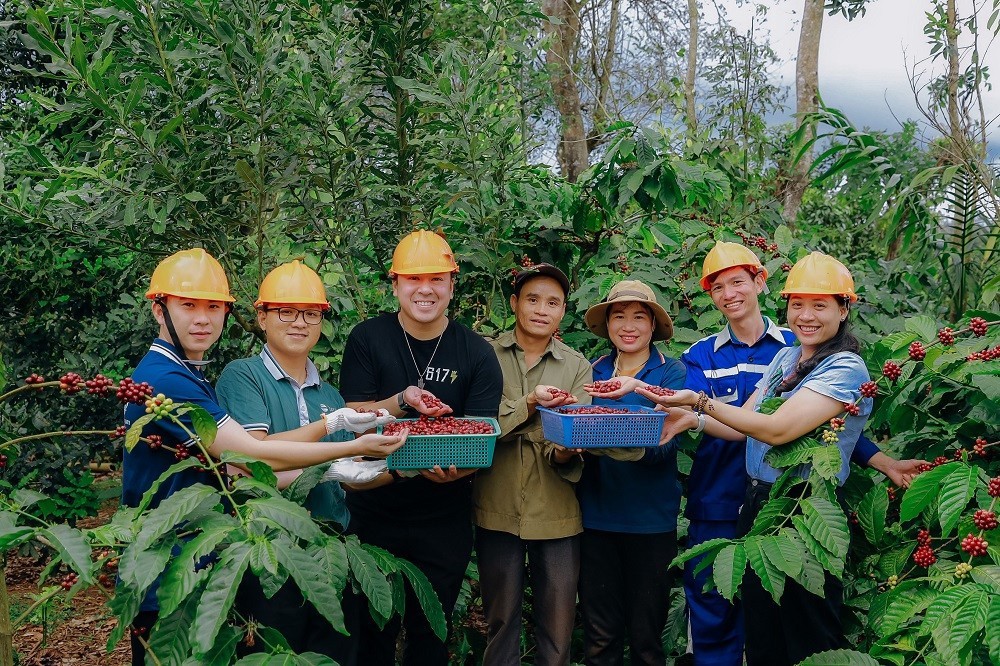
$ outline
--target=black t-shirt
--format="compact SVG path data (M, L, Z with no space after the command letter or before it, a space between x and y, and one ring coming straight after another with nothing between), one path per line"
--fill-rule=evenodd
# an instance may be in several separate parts
M361 323L351 331L345 348L340 378L340 392L347 403L387 399L417 382L418 375L426 369L424 387L452 408L455 416L497 417L503 383L500 366L492 347L479 335L458 323L450 321L438 345L437 338L423 341L408 337L412 358L396 313L387 313ZM348 506L354 519L411 521L426 520L470 512L472 475L454 482L438 484L419 476L371 490L348 493Z

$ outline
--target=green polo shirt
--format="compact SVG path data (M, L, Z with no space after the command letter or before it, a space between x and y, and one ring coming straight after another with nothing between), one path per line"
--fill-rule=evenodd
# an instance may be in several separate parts
M301 385L282 370L265 345L259 356L234 361L227 365L216 384L216 391L221 405L245 430L272 433L286 432L319 420L323 415L344 407L345 403L338 390L320 379L315 365L307 359L307 377ZM334 521L343 527L347 526L349 518L344 491L336 481L318 484L312 491L305 505L315 517ZM322 441L350 441L354 435L341 429Z

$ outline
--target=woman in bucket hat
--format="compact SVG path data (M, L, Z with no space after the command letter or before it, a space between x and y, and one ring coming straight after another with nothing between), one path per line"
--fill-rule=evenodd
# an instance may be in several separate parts
M622 664L626 640L630 647L631 663L650 665L666 663L660 638L668 616L671 579L669 564L677 552L676 532L681 490L677 477L676 448L672 444L644 450L640 459L632 462L587 454L582 479L576 487L583 515L579 593L585 636L585 664ZM610 340L613 349L593 363L595 381L627 376L634 377L645 385L677 389L684 385L685 368L678 360L667 358L653 343L672 337L672 319L657 301L652 289L641 281L629 280L617 283L603 301L587 309L585 320L592 333ZM620 404L653 407L654 403L634 392L614 401L593 393L593 404Z

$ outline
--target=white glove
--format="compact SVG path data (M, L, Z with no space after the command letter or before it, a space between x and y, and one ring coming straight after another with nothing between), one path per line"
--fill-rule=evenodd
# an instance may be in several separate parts
M362 433L395 420L395 417L391 416L387 410L381 409L376 412L359 412L353 409L345 407L325 415L326 434L331 434L339 430L346 430L356 433Z
M323 475L323 481L334 481L350 483L366 483L372 481L388 468L385 460L376 460L370 461L347 459L335 460Z

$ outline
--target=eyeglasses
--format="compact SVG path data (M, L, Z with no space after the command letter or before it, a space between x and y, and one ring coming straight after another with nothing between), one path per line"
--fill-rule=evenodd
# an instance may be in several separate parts
M305 323L309 325L315 325L320 323L323 319L323 312L320 310L312 309L300 310L296 308L288 307L283 307L279 308L264 308L265 313L275 311L278 313L278 319L283 322L290 323L295 322L301 314Z

